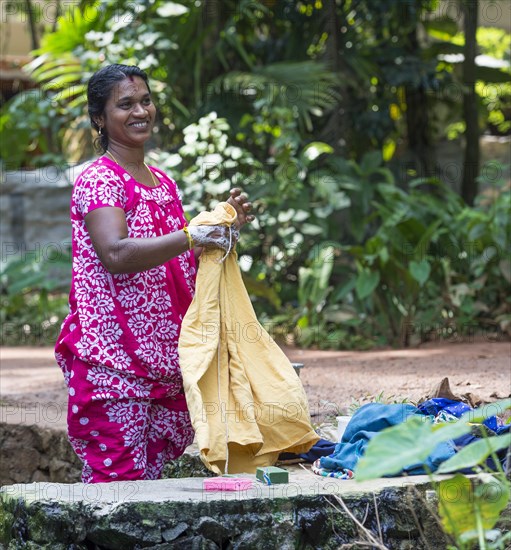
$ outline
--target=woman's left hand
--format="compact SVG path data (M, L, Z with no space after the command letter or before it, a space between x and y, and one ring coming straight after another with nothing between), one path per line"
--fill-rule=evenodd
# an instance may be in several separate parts
M248 196L244 193L238 188L234 188L230 190L230 196L227 202L233 206L236 210L237 214L237 219L236 224L237 228L239 228L247 223L252 222L256 217L250 214L252 207L252 203L248 200Z

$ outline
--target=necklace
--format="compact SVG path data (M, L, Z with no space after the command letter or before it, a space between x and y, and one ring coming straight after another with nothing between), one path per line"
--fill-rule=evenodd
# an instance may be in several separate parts
M153 173L144 161L143 164L149 173L150 174L153 185L153 187L157 187L158 185L157 181L156 181ZM108 150L106 150L105 153L110 156L112 160L120 166L122 167L122 166L112 153Z

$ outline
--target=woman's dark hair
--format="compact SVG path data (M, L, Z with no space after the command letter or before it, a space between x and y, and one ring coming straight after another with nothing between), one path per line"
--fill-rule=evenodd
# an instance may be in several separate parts
M150 93L147 74L142 70L136 66L131 66L119 64L113 64L105 67L93 74L88 83L87 93L88 107L88 111L92 127L99 132L99 127L95 121L99 117L103 114L107 102L115 85L126 78L137 76L143 79ZM95 141L95 146L104 153L108 147L108 136L105 128L103 126L101 135Z

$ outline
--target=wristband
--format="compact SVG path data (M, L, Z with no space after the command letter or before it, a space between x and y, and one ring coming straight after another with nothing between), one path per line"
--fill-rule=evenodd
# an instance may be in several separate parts
M188 249L191 250L194 246L194 242L189 232L189 230L187 226L184 226L182 229L185 234L187 238L188 244Z

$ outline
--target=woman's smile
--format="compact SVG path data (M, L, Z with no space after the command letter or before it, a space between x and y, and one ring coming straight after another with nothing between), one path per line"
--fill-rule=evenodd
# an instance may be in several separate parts
M103 118L104 126L110 142L130 147L141 147L150 136L154 125L156 110L147 87L143 79L137 76L130 78L126 78L118 83L106 104Z
M145 129L149 125L149 121L145 121L143 122L133 122L128 125L133 127Z

